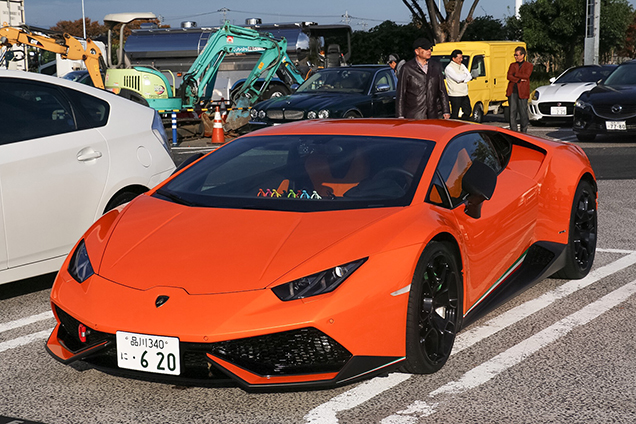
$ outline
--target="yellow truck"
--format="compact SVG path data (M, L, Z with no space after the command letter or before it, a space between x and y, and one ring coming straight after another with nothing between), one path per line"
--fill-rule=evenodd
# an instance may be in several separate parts
M450 61L450 56L453 50L458 49L463 52L463 63L471 72L473 79L468 82L468 90L472 108L472 117L474 121L481 122L484 115L489 112L496 114L503 112L508 108L506 90L508 82L506 77L509 65L514 61L514 49L519 46L526 47L525 42L513 41L466 41L464 42L455 42L439 43L434 46L432 59L439 60L444 69Z

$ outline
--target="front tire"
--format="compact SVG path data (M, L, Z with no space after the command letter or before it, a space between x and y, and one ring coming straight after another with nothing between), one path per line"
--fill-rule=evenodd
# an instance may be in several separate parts
M596 244L597 240L597 225L596 192L591 183L587 181L581 181L575 193L570 219L568 244L566 248L566 262L564 267L554 275L555 277L565 279L580 279L586 276L589 272L592 266L595 255Z
M481 123L483 119L484 114L483 109L483 107L481 103L477 103L474 107L472 115L473 121L477 123Z
M406 359L400 370L406 372L420 374L431 374L442 368L450 356L455 337L461 323L462 309L462 281L455 254L448 243L433 241L425 248L418 262L410 290L406 329Z

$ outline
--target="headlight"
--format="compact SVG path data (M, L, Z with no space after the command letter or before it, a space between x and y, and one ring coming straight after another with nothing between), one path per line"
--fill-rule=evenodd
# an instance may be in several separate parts
M154 116L152 126L152 131L162 144L168 153L170 152L168 145L168 138L163 125L161 118L155 109Z
M250 111L250 115L252 119L256 119L258 116L258 110L255 109L251 109Z
M318 112L318 118L323 119L329 118L330 113L329 110L323 109Z
M577 99L574 106L577 108L579 108L583 109L589 106L588 105L588 104L580 99Z
M307 114L307 119L316 119L317 117L317 113L314 111L309 111Z
M94 271L91 264L84 241L85 240L81 240L72 256L68 267L68 271L73 278L80 283L84 282L87 279L94 274Z
M264 110L260 110L258 113L258 117L261 119L264 119L266 116L266 112Z
M333 291L361 265L368 259L364 258L344 265L337 266L315 274L292 281L272 288L272 290L281 301L289 301L319 295Z
M531 96L531 99L534 100L538 100L539 98L540 93L536 90L534 90Z

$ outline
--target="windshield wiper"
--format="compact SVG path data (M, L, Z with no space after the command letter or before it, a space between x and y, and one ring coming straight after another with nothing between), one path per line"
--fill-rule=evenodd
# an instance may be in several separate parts
M188 206L200 206L202 205L190 201L185 199L180 196L164 190L163 189L159 189L156 193L169 199L176 203Z

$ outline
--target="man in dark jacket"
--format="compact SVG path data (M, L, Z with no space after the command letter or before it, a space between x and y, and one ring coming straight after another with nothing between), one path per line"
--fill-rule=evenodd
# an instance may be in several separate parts
M526 54L526 50L522 45L515 49L514 57L516 62L511 63L507 73L508 85L506 93L509 101L509 113L510 129L516 131L527 132L527 128L529 123L528 112L528 100L530 93L530 85L529 80L533 69L533 65L525 60ZM517 114L519 117L519 127L517 123Z
M415 41L413 45L416 57L405 63L400 72L398 79L396 102L396 114L397 118L418 119L450 119L450 113L449 100L442 72L442 67L438 62L430 60L433 47L433 43L425 38L420 38Z

